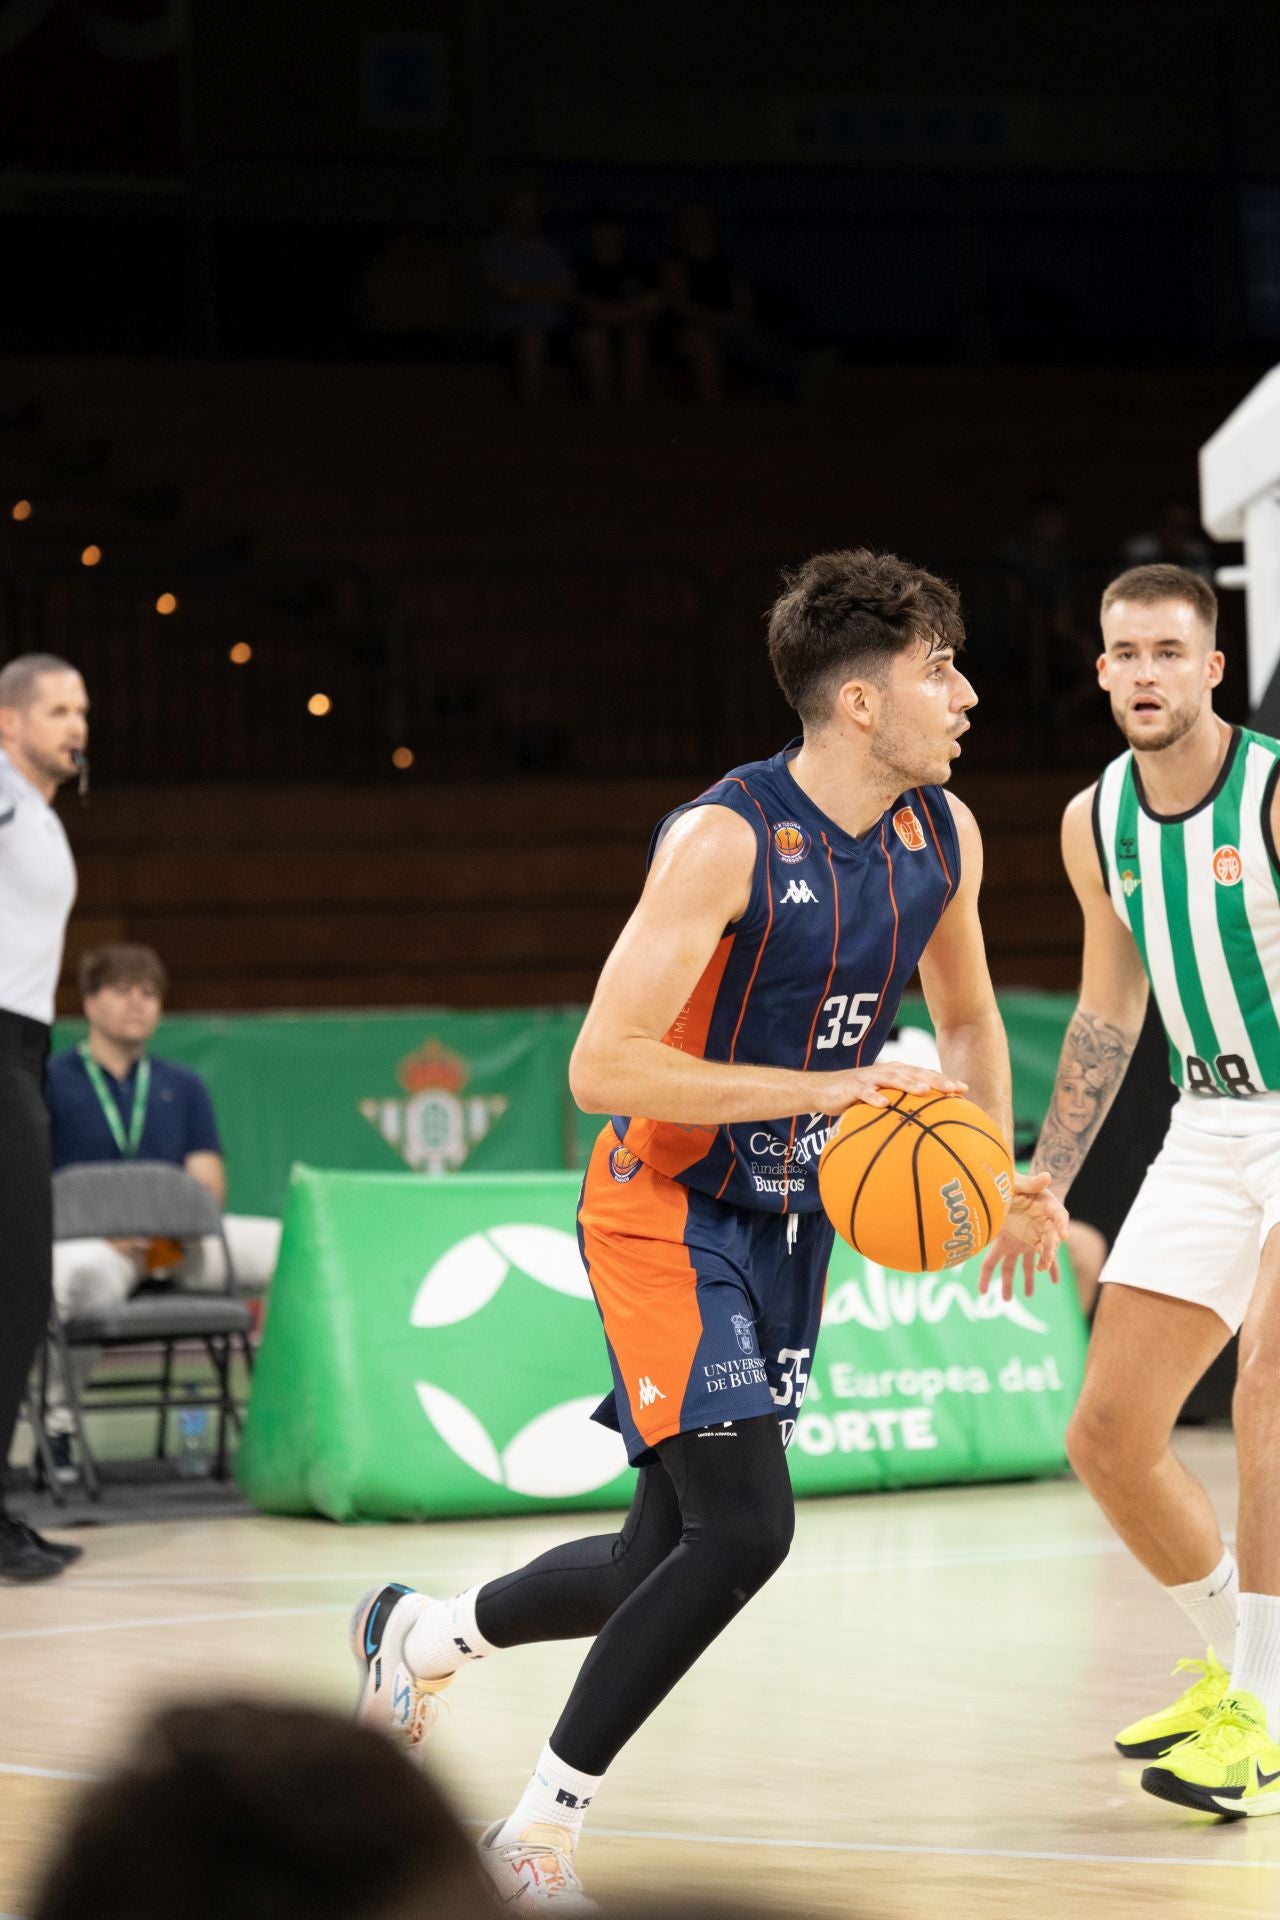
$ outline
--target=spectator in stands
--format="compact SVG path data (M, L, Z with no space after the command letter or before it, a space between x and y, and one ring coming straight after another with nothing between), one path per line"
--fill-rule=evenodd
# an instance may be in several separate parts
M133 1159L159 1161L182 1167L224 1206L227 1180L211 1098L201 1077L190 1069L148 1054L162 1012L168 977L158 954L144 946L115 944L87 953L80 964L80 982L88 1035L84 1042L51 1057L47 1077L53 1167ZM226 1284L225 1264L219 1240L212 1237L185 1247L172 1242L69 1240L54 1245L53 1285L56 1308L62 1315L116 1306L148 1278L171 1276L185 1286L215 1288ZM269 1283L278 1253L280 1226L274 1219L229 1215L223 1220L237 1277L243 1287L263 1288ZM71 1418L57 1382L52 1382L49 1432L58 1472L72 1478ZM80 1350L75 1361L87 1373L95 1360L91 1350Z
M481 245L480 264L489 307L488 326L512 354L517 393L523 402L535 403L543 396L551 343L569 327L574 293L573 276L566 255L543 233L541 205L537 193L523 186L508 195L501 224Z
M669 317L672 348L688 369L696 398L703 404L718 405L724 400L726 364L760 380L777 395L791 400L812 398L830 357L825 355L803 355L758 324L754 291L722 246L714 214L703 204L683 206L674 219L672 246L661 267L660 286Z
M1059 495L1045 489L1028 500L1022 527L1003 542L996 557L1003 579L1009 622L1010 650L1034 720L1056 732L1067 728L1086 704L1096 698L1097 641L1090 610L1087 614L1081 565L1073 550L1069 514Z
M1155 527L1131 537L1122 547L1121 558L1125 568L1141 564L1166 563L1187 568L1212 583L1215 570L1212 547L1202 532L1196 511L1185 498L1170 496L1163 502Z
M608 405L616 396L631 405L642 400L648 367L651 329L663 303L651 275L629 255L625 227L619 215L607 207L596 207L589 216L587 253L577 270L577 291L580 322L577 344L588 397L595 405Z
M36 1920L262 1920L471 1920L497 1910L467 1834L438 1788L382 1737L348 1721L301 1706L231 1699L167 1706L141 1729L131 1752L110 1777L85 1791L32 1909Z

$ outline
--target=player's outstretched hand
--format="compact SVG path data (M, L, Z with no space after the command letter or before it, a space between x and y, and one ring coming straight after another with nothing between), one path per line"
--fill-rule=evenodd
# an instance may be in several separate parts
M1016 1267L1022 1262L1026 1296L1033 1295L1036 1270L1047 1271L1055 1284L1059 1279L1056 1250L1069 1225L1069 1216L1061 1201L1048 1190L1051 1176L1046 1171L1032 1175L1014 1174L1014 1195L1000 1233L989 1243L979 1273L979 1292L987 1293L995 1270L1000 1269L1002 1298L1011 1299Z
M886 1091L902 1090L914 1093L940 1092L963 1096L967 1083L946 1076L937 1070L918 1067L902 1062L887 1061L863 1068L853 1068L820 1075L822 1109L835 1115L860 1102L884 1109L890 1102Z

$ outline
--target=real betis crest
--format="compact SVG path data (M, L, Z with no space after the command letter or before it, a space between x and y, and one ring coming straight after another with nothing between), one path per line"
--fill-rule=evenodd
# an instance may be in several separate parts
M1131 868L1125 868L1121 873L1120 877L1122 889L1126 897L1132 897L1141 884L1140 878Z
M406 1097L360 1099L358 1109L411 1168L434 1176L459 1169L510 1104L502 1094L465 1094L469 1070L466 1061L431 1038L400 1062L396 1074Z

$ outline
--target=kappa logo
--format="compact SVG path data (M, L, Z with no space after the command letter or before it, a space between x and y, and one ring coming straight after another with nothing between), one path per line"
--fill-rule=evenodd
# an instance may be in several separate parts
M553 1499L594 1492L626 1471L626 1451L618 1434L591 1421L600 1397L598 1391L544 1409L500 1447L479 1412L439 1385L419 1379L413 1383L421 1408L435 1436L467 1467L493 1484L532 1498ZM468 1321L489 1305L512 1275L563 1296L594 1315L593 1298L574 1233L545 1225L522 1222L494 1225L465 1237L441 1253L420 1283L410 1315L412 1328L445 1329Z
M779 899L779 904L794 903L799 904L816 903L819 897L809 886L807 881L792 879L786 891Z
M811 843L809 835L795 822L787 821L775 824L772 830L773 847L778 856L784 863L793 864L805 859L809 852Z
M1232 886L1239 884L1243 877L1243 862L1238 849L1230 845L1223 845L1214 852L1212 864L1215 878L1219 885Z
M926 843L923 829L913 809L909 805L900 809L893 817L893 827L902 844L910 851L924 850Z
M646 1376L642 1376L639 1380L638 1385L639 1399L641 1408L647 1408L659 1400L664 1400L668 1397Z

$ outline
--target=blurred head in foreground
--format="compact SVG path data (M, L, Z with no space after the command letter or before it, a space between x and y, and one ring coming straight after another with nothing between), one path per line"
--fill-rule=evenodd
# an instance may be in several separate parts
M438 1788L377 1734L330 1715L297 1706L230 1699L167 1707L143 1726L119 1769L83 1794L32 1912L37 1920L305 1920L470 1920L491 1910L491 1893L468 1836Z

